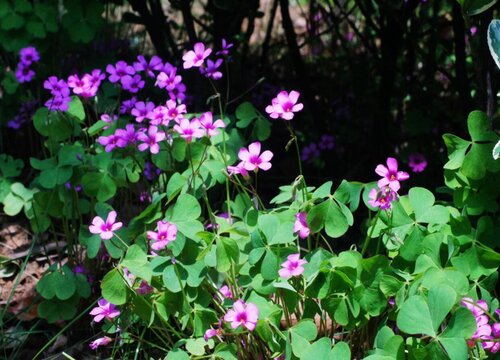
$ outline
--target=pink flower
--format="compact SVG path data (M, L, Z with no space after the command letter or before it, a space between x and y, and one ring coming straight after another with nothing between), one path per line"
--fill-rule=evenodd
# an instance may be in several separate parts
M94 316L94 320L95 322L99 322L105 318L109 320L116 317L120 315L120 311L116 309L115 305L110 303L106 300L102 298L98 301L98 307L93 308L90 312L89 314Z
M240 162L235 166L229 166L227 167L227 171L229 176L234 176L232 175L238 174L242 175L244 178L248 178L249 176L248 172L244 167L244 162Z
M381 189L386 186L389 186L393 191L397 192L400 188L400 181L408 180L409 176L408 173L402 171L398 171L398 163L395 158L389 157L386 162L387 163L387 167L381 164L376 167L375 172L384 178L379 180L377 184Z
M154 288L149 285L147 281L143 280L142 280L138 289L137 288L137 293L140 295L146 295L152 293L154 290Z
M298 232L300 238L304 239L308 237L310 233L310 229L308 228L306 219L307 215L307 213L305 212L301 212L295 215L296 219L295 224L294 222L293 232L296 233Z
M164 249L168 244L176 239L177 229L176 225L165 221L158 221L157 224L158 232L148 231L147 235L150 240L154 240L154 242L151 246L152 250L158 251Z
M256 323L258 319L258 309L256 305L252 303L245 304L245 302L240 299L235 302L232 309L228 310L228 311L224 317L224 321L231 322L231 327L236 330L240 325L251 331L255 330Z
M221 330L219 329L209 329L205 331L204 337L205 341L207 341L211 338L220 334Z
M125 61L119 61L113 66L112 64L108 64L106 68L106 72L109 74L109 78L108 78L111 83L114 83L121 82L123 78L127 75L134 75L136 71L135 70L132 66L128 65Z
M137 122L142 122L155 107L155 104L152 102L148 102L146 103L142 101L141 101L134 103L134 107L131 111L131 115L135 116L136 123Z
M281 118L285 120L290 120L294 118L294 113L303 110L303 103L297 103L300 93L296 91L291 91L289 95L287 91L281 91L276 98L272 99L272 104L266 107L266 112L274 119Z
M188 69L192 67L201 67L203 64L205 59L211 54L212 50L209 48L205 49L205 44L199 42L194 45L194 50L195 51L191 50L184 54L182 58L184 62L183 67L184 69Z
M259 168L265 171L269 170L272 166L270 162L274 154L271 151L267 150L260 154L261 148L261 143L257 141L249 145L248 149L244 148L240 148L238 155L239 159L242 160L244 168L249 171L253 171L257 172Z
M165 132L158 131L158 126L149 126L147 133L140 133L137 137L138 140L143 142L138 147L139 151L144 151L149 148L149 149L152 154L156 154L160 151L159 142L165 140L166 136Z
M111 152L114 148L118 146L118 142L119 138L113 134L112 134L108 136L101 136L97 139L98 143L105 147L105 151L107 152Z
M136 144L138 135L133 124L127 124L125 129L117 129L114 134L117 139L116 142L116 146L122 148L123 148L130 144L132 145Z
M176 124L173 129L183 138L188 142L191 142L193 138L201 138L204 134L204 130L200 126L199 120L195 118L190 121L184 117L177 126Z
M397 200L397 193L387 186L380 189L373 188L369 193L370 200L368 201L371 206L380 208L382 210L386 210L390 208L393 201Z
M468 297L464 297L463 299L462 297L461 305L465 307L471 311L476 318L482 315L487 311L488 311L488 306L485 300L478 300L477 302L473 300L474 299Z
M408 164L412 170L412 171L416 173L423 172L427 166L427 161L425 157L421 154L410 154L409 157L409 162Z
M109 125L104 126L103 129L104 130L108 129L110 125L114 122L118 119L118 116L116 115L111 116L107 114L102 114L100 118L100 120L101 120L105 122Z
M176 101L172 100L167 100L166 104L167 112L167 119L169 120L173 120L178 123L184 118L182 114L184 114L187 112L185 104L181 104L177 105Z
M150 124L153 125L157 126L159 125L163 125L167 126L169 122L168 115L168 109L165 107L160 105L156 107L145 116L149 119L150 119Z
M153 71L158 71L162 69L163 68L163 64L161 58L155 55L150 59L149 64L143 55L139 55L137 58L138 61L133 63L133 65L134 69L138 72L143 71L145 71L148 76L150 77L154 77L155 75Z
M288 279L291 277L297 277L301 275L304 271L303 265L309 263L305 260L300 258L300 254L298 253L296 254L292 254L288 256L286 261L281 264L282 269L279 270L279 274L281 278Z
M164 87L167 91L171 91L174 90L177 85L182 82L182 78L181 76L176 74L177 69L173 68L170 72L167 73L162 71L157 77L156 80L155 85L163 89Z
M218 69L222 63L223 61L222 59L218 59L214 62L209 59L208 59L205 67L200 67L200 73L208 78L215 80L222 78L222 74Z
M110 338L110 337L104 336L106 337L99 338L93 341L89 344L90 348L93 350L97 349L97 347L101 346L105 346L109 344L113 339Z
M224 122L220 119L219 119L214 122L213 121L213 117L211 112L206 112L200 116L199 120L201 125L206 131L207 136L210 137L217 135L219 132L215 129L220 128L224 128L225 126Z
M141 89L143 88L145 84L145 80L142 80L141 76L137 74L136 74L132 76L130 75L126 75L121 78L121 82L123 89L130 92L131 93L136 93Z
M222 297L222 299L233 299L233 297L232 293L230 289L226 284L219 289L219 292Z
M94 217L92 223L89 227L89 231L94 234L99 234L102 240L108 240L112 238L115 232L123 226L122 222L115 222L117 215L116 211L111 211L107 216L106 223L102 218L98 216Z

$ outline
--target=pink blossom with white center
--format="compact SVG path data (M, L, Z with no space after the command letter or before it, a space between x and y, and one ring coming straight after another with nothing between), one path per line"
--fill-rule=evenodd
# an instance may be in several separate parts
M246 303L240 299L235 302L232 309L228 310L228 311L224 317L224 321L231 322L231 328L236 329L241 326L251 331L255 329L256 324L258 320L258 309L256 305L252 303Z
M380 208L382 210L386 210L392 207L392 202L397 201L397 193L387 186L380 189L374 188L370 190L369 195L368 194L370 200L368 202L371 206Z
M183 138L188 142L192 142L192 138L199 138L203 137L205 132L200 126L199 120L195 118L190 121L184 117L179 124L175 125L173 129Z
M303 108L303 103L297 103L300 93L296 91L291 91L290 94L286 91L281 91L276 98L272 99L272 104L266 107L266 111L269 115L273 119L281 118L285 120L292 120L295 112L301 111Z
M248 178L249 177L249 173L248 172L244 167L244 163L242 161L235 166L229 166L227 167L227 171L229 176L234 176L232 175L238 174L242 175L244 178Z
M138 147L139 151L144 151L148 149L153 154L157 154L160 149L159 142L165 140L166 136L164 132L158 130L158 126L149 126L147 133L142 132L138 134L137 139L142 142Z
M100 346L105 346L109 344L113 339L109 337L105 336L92 341L89 345L92 350L98 349L96 348Z
M169 122L168 115L168 109L165 107L160 105L156 107L145 116L149 119L150 119L150 124L153 125L157 126L159 125L163 125L167 126Z
M226 284L219 289L220 296L221 294L222 299L233 299L233 297L232 293L230 289Z
M157 221L157 226L158 232L150 231L147 232L148 239L155 241L151 244L151 248L156 251L164 250L168 244L176 239L177 231L178 231L176 225L170 223L166 221Z
M120 310L116 309L115 305L110 303L106 300L102 298L98 301L98 307L93 308L90 312L89 314L94 316L94 320L95 322L99 322L103 320L103 319L107 319L110 320L120 315Z
M160 88L164 88L168 91L170 91L174 90L177 85L182 82L182 76L176 74L177 69L175 68L168 73L164 72L160 72L156 79L155 85Z
M224 128L225 126L224 122L220 119L219 119L214 122L213 121L213 116L211 112L205 112L200 116L199 120L201 125L206 131L206 134L209 138L218 134L217 128Z
M112 134L108 136L100 136L97 140L99 144L105 147L105 151L107 152L111 152L112 150L118 146L118 142L119 138Z
M113 236L115 231L119 230L123 226L122 222L116 222L117 215L116 211L112 211L107 215L106 222L101 217L97 216L93 218L92 223L89 227L89 231L93 234L99 234L102 240L110 240Z
M310 234L310 230L307 224L306 217L307 219L307 213L305 212L299 212L299 213L295 215L296 220L295 221L293 229L293 233L299 233L299 237L303 239L307 238Z
M173 100L167 100L166 104L167 112L167 119L169 120L173 120L177 123L181 123L179 122L184 118L182 114L184 114L187 112L186 107L186 105L182 104L177 105L177 102Z
M395 158L389 157L386 162L387 163L387 167L381 164L376 167L375 172L384 178L379 180L377 184L381 189L386 186L389 186L393 191L397 192L400 188L400 181L408 180L409 176L408 173L402 171L398 171L398 163Z
M292 254L288 256L286 261L281 264L282 269L279 270L279 274L281 278L288 279L292 277L297 277L301 275L304 271L303 265L309 263L305 260L300 258L300 254Z
M265 171L269 170L272 166L270 162L273 157L273 153L268 150L264 151L261 155L261 143L257 141L258 142L251 143L248 148L240 148L238 155L239 159L243 162L243 167L248 171L253 171L257 172L259 168Z
M213 49L207 48L205 50L205 44L199 42L194 45L194 50L191 50L184 54L182 58L184 62L183 67L184 69L188 69L192 67L200 67L203 65L204 61L211 53Z
M132 116L135 116L136 120L136 122L142 122L155 107L155 104L152 102L146 102L148 103L141 101L135 103L134 107L131 111Z
M138 135L133 124L127 124L125 129L117 129L115 132L115 136L117 137L116 144L117 147L124 148L130 144L131 145L132 145L136 144Z

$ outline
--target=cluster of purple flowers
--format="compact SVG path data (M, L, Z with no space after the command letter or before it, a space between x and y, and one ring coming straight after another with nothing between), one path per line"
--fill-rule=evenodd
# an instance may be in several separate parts
M184 54L183 58L183 68L188 69L194 67L198 67L201 74L208 78L215 80L222 78L223 74L217 69L223 64L223 59L219 58L214 61L207 59L212 52L212 48L206 48L203 43L200 42L195 44L193 49ZM216 53L216 55L227 57L229 54L229 50L234 44L229 43L224 39L222 39L222 45L221 50Z
M19 110L18 114L12 119L7 122L7 126L12 129L16 130L20 128L26 122L30 121L36 109L38 104L38 100L27 101L22 103Z
M397 199L399 188L400 190L400 181L408 180L409 176L408 173L402 171L398 171L398 163L395 158L390 157L386 160L387 166L380 164L376 167L375 172L382 177L377 184L379 189L373 188L369 194L369 204L374 207L378 207L382 210L386 210L390 208L393 201Z
M29 47L22 48L19 53L20 60L17 65L15 73L16 78L19 83L29 82L32 81L36 74L34 70L31 67L32 65L40 60L39 54L35 47L31 46L27 46Z
M301 160L306 162L310 162L321 155L321 151L325 151L333 149L334 145L334 136L327 134L323 134L318 142L313 142L303 148L301 152Z
M497 353L500 349L500 326L500 322L496 321L490 325L490 317L487 313L489 309L485 300L479 300L476 302L471 298L462 298L461 304L472 312L475 318L477 327L475 332L472 337L468 342L469 345L472 349L479 341L482 347L492 353ZM500 309L496 309L495 314L500 317Z

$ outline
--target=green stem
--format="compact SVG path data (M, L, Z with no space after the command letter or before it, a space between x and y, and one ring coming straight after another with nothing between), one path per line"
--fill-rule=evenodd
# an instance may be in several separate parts
M375 227L380 216L381 211L380 210L378 211L371 229L370 232L365 239L365 240L361 253L362 257L364 255L367 249L373 234Z

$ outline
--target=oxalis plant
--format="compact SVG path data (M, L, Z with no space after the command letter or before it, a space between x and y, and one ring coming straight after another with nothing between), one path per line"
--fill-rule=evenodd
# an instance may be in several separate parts
M23 210L37 234L62 227L67 243L68 263L52 265L36 287L43 300L38 306L39 315L51 322L76 319L86 317L96 325L97 336L87 341L92 349L113 358L219 359L486 359L500 350L500 311L494 290L497 283L500 254L492 249L498 240L498 189L500 164L491 154L499 136L490 130L486 114L472 111L467 121L470 139L444 134L449 160L444 166L445 186L436 190L441 200L421 186L404 190L409 174L399 167L396 153L374 166L373 183L329 181L318 187L309 186L301 168L299 146L293 127L303 108L298 91L281 91L264 110L275 126L285 126L291 137L286 149L298 153L297 177L292 184L281 186L277 195L267 204L259 196L259 176L273 166L273 154L264 144L270 133L270 121L248 101L240 104L233 115L226 112L230 100L218 91L218 83L229 70L228 58L232 44L224 41L217 53L200 42L182 56L184 70L198 70L214 90L204 113L189 113L185 104L186 92L181 70L155 56L148 60L141 55L132 65L121 61L82 75L72 75L66 80L51 76L42 85L51 95L33 117L34 127L44 138L46 158L29 161L38 174L28 188L15 180L23 165L9 157L1 157L4 211L12 216ZM366 205L369 215L364 227L366 239L337 254L331 247L354 223L353 212ZM159 95L156 103L143 96L147 88ZM100 284L100 294L92 293L91 282ZM95 299L82 312L82 299ZM23 53L38 59L31 48Z

